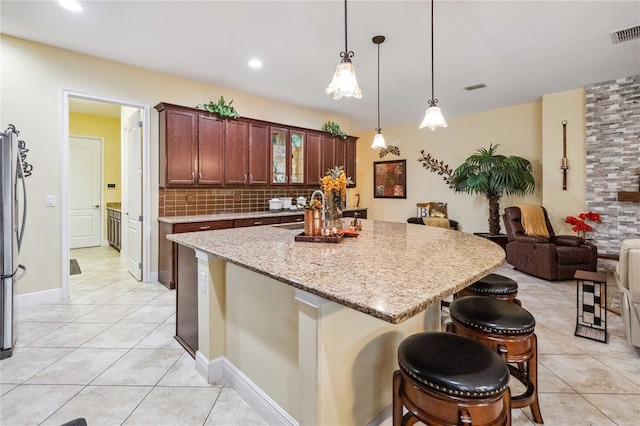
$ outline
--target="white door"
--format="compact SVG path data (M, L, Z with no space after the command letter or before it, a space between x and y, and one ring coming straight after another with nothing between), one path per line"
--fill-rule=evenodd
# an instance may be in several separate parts
M69 238L70 248L92 247L101 245L101 197L100 193L101 185L101 167L102 161L101 156L102 148L100 139L88 138L70 137L69 144Z
M141 117L141 112L137 111L128 118L126 125L127 155L127 211L124 216L126 225L127 263L129 273L135 277L139 282L142 278L142 166L142 142L140 125L142 124Z

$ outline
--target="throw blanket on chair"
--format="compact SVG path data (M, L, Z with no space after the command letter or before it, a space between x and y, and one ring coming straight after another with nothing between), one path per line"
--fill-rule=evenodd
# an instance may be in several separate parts
M422 219L424 224L428 226L431 226L444 228L448 229L450 228L450 224L449 219L444 218L440 217L423 217Z
M537 205L525 204L520 205L515 205L521 210L521 221L526 235L537 236L543 237L549 239L550 237L547 229L543 211L541 207Z

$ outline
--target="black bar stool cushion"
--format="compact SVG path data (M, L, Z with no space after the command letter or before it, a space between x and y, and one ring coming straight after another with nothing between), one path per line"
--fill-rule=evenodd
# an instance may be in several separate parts
M505 295L516 294L518 291L518 285L516 281L505 276L492 273L477 281L466 288L468 291L482 295Z
M410 376L423 385L443 393L472 397L487 397L503 392L507 387L509 380L508 366L499 355L475 340L450 333L438 332L422 332L410 336L401 342L398 351L398 360L400 368Z
M495 334L510 335L515 335L528 334L533 332L535 328L535 319L527 310L516 304L492 298L480 296L469 296L456 299L450 304L449 310L451 317L460 323L468 327Z

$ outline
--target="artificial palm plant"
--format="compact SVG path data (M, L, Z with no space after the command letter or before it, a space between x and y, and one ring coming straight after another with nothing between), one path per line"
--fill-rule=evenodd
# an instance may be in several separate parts
M490 145L489 149L481 148L468 158L454 171L441 161L439 162L422 151L422 157L418 161L422 162L424 167L443 176L449 187L455 191L485 196L489 203L489 234L494 235L500 234L500 211L499 200L504 195L523 195L534 192L535 186L531 163L523 157L498 155L496 152L499 145Z

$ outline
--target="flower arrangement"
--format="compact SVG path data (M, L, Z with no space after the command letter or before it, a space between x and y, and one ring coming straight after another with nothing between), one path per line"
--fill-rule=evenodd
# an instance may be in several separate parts
M298 203L299 208L306 209L321 210L322 206L322 201L316 198L311 200L307 203L303 204L302 203Z
M342 166L337 166L331 169L328 169L321 181L322 185L322 189L326 198L332 195L331 191L336 191L332 194L341 196L344 200L346 197L346 189L348 184L353 183L350 177L347 177Z
M568 216L565 218L565 222L573 225L572 230L578 234L578 237L582 237L584 239L586 236L586 232L589 232L593 230L592 226L586 223L586 221L590 221L598 223L602 222L600 214L592 212L584 212L586 213L581 213L576 217L572 216Z

